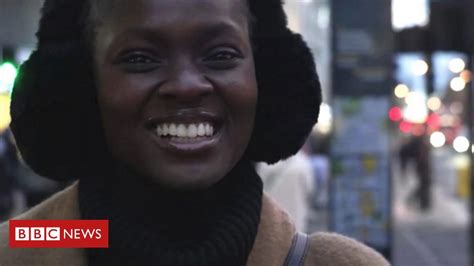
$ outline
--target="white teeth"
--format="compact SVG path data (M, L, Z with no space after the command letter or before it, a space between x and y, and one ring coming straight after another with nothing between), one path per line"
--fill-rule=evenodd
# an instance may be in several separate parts
M189 138L193 138L206 136L210 136L214 135L214 127L208 123L191 124L187 125L183 124L176 124L173 123L169 124L162 124L157 126L156 132L158 136L165 136L178 137L185 138L185 137Z
M206 132L205 133L205 128L204 124L200 123L202 124L199 124L198 129L198 136L205 136Z
M211 125L207 124L205 126L205 132L206 136L212 136L213 134L213 127Z
M172 136L176 136L177 134L177 129L175 124L171 124L169 127L169 135Z
M179 124L177 128L177 136L180 137L185 137L187 136L187 132L186 128L183 124Z
M163 135L161 136L167 136L169 133L169 126L166 124L165 123L162 127L162 134L160 134L162 135L158 134L159 136Z
M187 135L187 137L192 138L196 137L197 135L197 126L194 124L192 124L188 126Z

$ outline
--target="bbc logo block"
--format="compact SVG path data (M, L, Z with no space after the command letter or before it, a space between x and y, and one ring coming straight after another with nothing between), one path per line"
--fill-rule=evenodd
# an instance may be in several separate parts
M61 241L60 237L61 227L15 227L15 241Z
M9 220L10 244L10 248L108 248L108 220Z

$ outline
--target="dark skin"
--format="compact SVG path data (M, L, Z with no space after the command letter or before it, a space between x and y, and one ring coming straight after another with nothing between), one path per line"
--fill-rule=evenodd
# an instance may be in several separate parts
M190 190L207 188L221 180L241 159L249 142L253 128L257 98L257 86L245 2L241 0L136 0L123 1L98 24L95 30L94 54L98 91L98 98L105 134L110 152L117 161L157 185L171 189Z

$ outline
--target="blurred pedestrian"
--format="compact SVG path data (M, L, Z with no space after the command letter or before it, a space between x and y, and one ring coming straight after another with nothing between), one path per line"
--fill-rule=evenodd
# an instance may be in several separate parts
M4 130L0 135L0 220L4 220L8 218L12 211L15 205L14 202L14 194L16 187L16 179L17 175L18 163L16 149L13 143L11 134L10 134L9 130Z
M311 155L311 164L314 175L315 181L313 197L312 202L314 207L318 209L326 209L328 204L329 198L330 161L328 155L320 153L315 153Z
M407 169L409 161L414 159L415 157L414 151L412 147L413 143L411 138L407 139L405 139L402 143L398 152L398 158L399 158L401 174L402 178L406 179L407 173Z
M406 177L407 166L410 161L414 163L416 177L418 181L417 186L413 192L409 197L409 200L415 200L421 210L428 210L431 206L431 169L430 148L428 140L424 134L420 136L413 136L400 148L400 157L402 172Z
M75 178L79 181L22 215L21 219L109 219L109 249L8 249L8 225L0 225L0 265L148 265L177 266L200 265L212 266L269 265L388 265L382 256L360 243L336 234L321 233L310 236L298 233L290 217L263 192L262 183L251 163L258 161L275 162L297 153L312 128L318 115L321 92L311 52L300 36L290 32L281 0L112 0L92 1L46 0L38 33L38 48L22 68L12 96L12 128L25 161L39 174L56 179Z
M295 222L296 228L300 231L308 233L308 222L311 205L310 200L314 191L314 178L309 157L304 151L300 151L291 157L271 165L264 163L258 164L257 171L263 181L265 191L285 210L292 216Z
M20 160L21 163L17 169L17 186L24 196L25 207L33 207L60 190L71 184L71 182L65 181L58 181L43 177L37 174L26 164Z

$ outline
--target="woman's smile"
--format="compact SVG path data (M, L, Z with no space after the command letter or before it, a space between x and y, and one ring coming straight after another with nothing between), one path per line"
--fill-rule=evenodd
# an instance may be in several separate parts
M145 127L150 133L157 145L157 149L163 149L180 156L193 155L198 155L202 154L218 145L225 124L223 117L215 112L198 109L184 109L173 112L169 112L166 116L160 115L149 119Z

